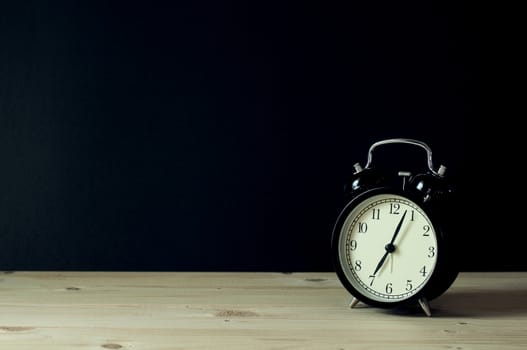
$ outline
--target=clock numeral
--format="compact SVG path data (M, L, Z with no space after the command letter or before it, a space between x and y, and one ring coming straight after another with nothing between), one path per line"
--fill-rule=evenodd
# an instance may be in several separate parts
M431 228L430 227L429 225L424 225L423 228L424 231L423 236L430 236L429 232Z
M399 209L400 211L400 204L396 203L390 203L390 214L398 214L396 215L400 214Z
M419 271L423 277L425 277L427 273L426 268L426 266L423 266L422 269L419 270Z
M361 271L362 267L362 263L361 260L357 260L355 261L355 265L354 269L357 271Z
M368 227L367 223L363 222L358 224L358 232L361 233L366 233L368 228Z
M373 284L376 276L374 275L370 275L369 277L371 280L369 286L370 284L370 288Z
M406 285L406 291L411 291L413 289L412 280L407 280Z
M379 220L380 218L380 209L376 208L373 208L372 211L372 219L375 220Z
M392 283L387 283L385 290L387 294L392 294L393 290L392 285Z
M355 240L351 240L348 245L350 250L352 251L356 250L357 246L357 241Z
M414 210L411 211L411 216L410 221L414 221Z
M429 252L428 256L429 258L433 258L435 255L435 248L434 246L430 246L429 248Z

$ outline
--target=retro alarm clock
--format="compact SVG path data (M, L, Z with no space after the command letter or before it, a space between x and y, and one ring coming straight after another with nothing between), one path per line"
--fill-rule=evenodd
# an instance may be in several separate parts
M354 166L355 172L345 190L347 198L334 226L331 243L333 262L340 281L352 296L350 308L361 302L374 307L388 308L420 305L426 315L432 316L429 301L444 293L456 279L458 272L454 242L455 232L453 202L455 193L446 176L446 167L433 168L431 149L422 141L399 138L383 140L375 143L369 149L367 163L364 168L358 162ZM392 174L377 170L372 163L373 153L380 146L388 146L394 144L405 144L420 147L426 151L428 167L421 173L415 174L399 169Z

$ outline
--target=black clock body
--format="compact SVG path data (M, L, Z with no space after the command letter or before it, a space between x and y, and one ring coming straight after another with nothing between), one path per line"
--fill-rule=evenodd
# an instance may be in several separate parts
M457 222L455 208L455 191L446 178L435 173L429 172L403 178L396 175L391 177L380 173L373 169L366 168L357 172L345 186L345 202L334 226L331 242L333 263L338 277L345 288L358 300L373 306L387 308L412 304L416 304L419 299L424 298L431 300L443 294L454 282L459 272L456 239L457 232L456 227ZM342 251L339 247L344 223L352 211L359 205L370 198L380 194L398 195L406 198L419 206L429 218L435 230L437 241L437 259L434 269L423 287L415 294L401 301L390 301L374 300L354 287L343 265ZM399 181L399 186L392 185Z

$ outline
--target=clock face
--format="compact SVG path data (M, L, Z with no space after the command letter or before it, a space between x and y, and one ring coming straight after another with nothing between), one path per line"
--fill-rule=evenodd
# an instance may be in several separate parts
M423 289L433 272L437 262L438 246L436 232L430 220L422 208L408 198L394 194L378 194L369 197L356 204L347 214L338 232L338 260L342 272L354 291L370 300L383 303L394 303L403 301L411 297Z

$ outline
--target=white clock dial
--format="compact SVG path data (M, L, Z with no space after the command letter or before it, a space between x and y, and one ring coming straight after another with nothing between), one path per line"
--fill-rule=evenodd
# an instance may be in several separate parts
M339 257L344 273L352 286L363 295L373 300L385 302L398 302L409 298L423 288L434 270L437 261L438 247L435 229L427 215L417 204L405 197L393 194L379 194L367 198L353 208L346 218L341 228L339 243Z

